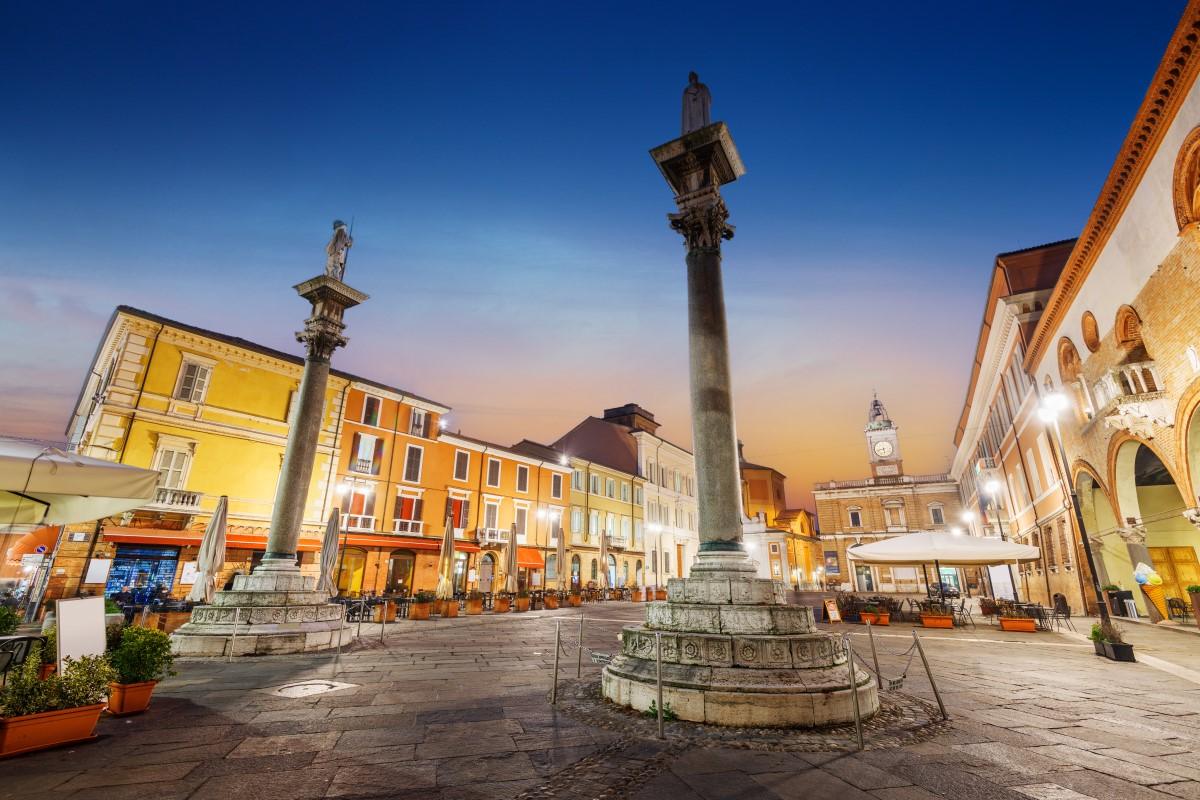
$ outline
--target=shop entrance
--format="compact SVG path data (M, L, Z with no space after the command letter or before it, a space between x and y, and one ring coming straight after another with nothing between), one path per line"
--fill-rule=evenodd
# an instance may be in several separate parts
M483 593L488 593L492 591L493 580L495 565L495 560L492 554L486 552L480 560L479 577L479 591Z
M105 596L113 596L127 586L132 590L135 603L141 604L150 601L157 587L161 587L164 593L169 592L174 583L179 555L179 547L159 547L147 545L131 545L117 544L117 552L110 569L105 589Z
M386 592L390 594L408 595L411 591L412 585L412 578L415 562L415 555L412 551L404 550L396 550L391 553L388 564Z

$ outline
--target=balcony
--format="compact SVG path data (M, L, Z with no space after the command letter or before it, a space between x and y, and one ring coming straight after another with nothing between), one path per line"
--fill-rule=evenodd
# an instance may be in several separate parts
M615 549L625 549L628 545L628 538L622 535L610 535L608 538L608 547Z
M350 460L349 467L350 471L362 474L377 475L379 471L378 465L371 459L354 458Z
M491 528L479 528L477 531L477 540L480 545L500 545L509 543L510 532L505 529Z
M349 531L374 531L376 518L374 516L342 514L342 528Z
M155 499L146 506L153 509L187 513L195 513L199 511L200 500L204 497L202 493L163 487L159 487L156 491Z
M1112 369L1093 386L1093 396L1101 410L1095 417L1103 418L1107 427L1126 431L1147 438L1154 438L1156 427L1165 428L1173 427L1173 415L1154 361L1123 364Z
M393 525L393 533L400 533L419 534L423 533L423 521L419 520L413 520L395 519Z

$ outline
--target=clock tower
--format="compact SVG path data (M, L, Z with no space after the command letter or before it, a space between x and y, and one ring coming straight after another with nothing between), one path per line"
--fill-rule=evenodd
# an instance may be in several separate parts
M873 477L894 477L902 474L902 463L898 439L898 429L889 417L884 406L876 395L871 403L865 432L867 440L869 457Z

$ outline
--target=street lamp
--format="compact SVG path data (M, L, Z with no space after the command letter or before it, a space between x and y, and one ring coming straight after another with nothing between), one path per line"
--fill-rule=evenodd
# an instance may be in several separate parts
M1095 594L1102 626L1106 628L1111 624L1105 597L1100 586L1095 561L1086 531L1078 496L1074 482L1070 480L1070 474L1059 421L1060 413L1070 405L1066 396L1059 392L1050 392L1042 398L1038 411L1039 418L1045 423L1052 425L1060 464L1060 476L1068 491L1078 534L1081 540L1091 575L1093 589Z

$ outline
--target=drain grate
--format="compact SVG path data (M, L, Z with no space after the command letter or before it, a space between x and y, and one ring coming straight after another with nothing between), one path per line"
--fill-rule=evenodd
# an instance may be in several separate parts
M303 698L338 690L356 687L354 684L323 680L312 680L292 683L269 689L263 690L272 695L287 698Z

